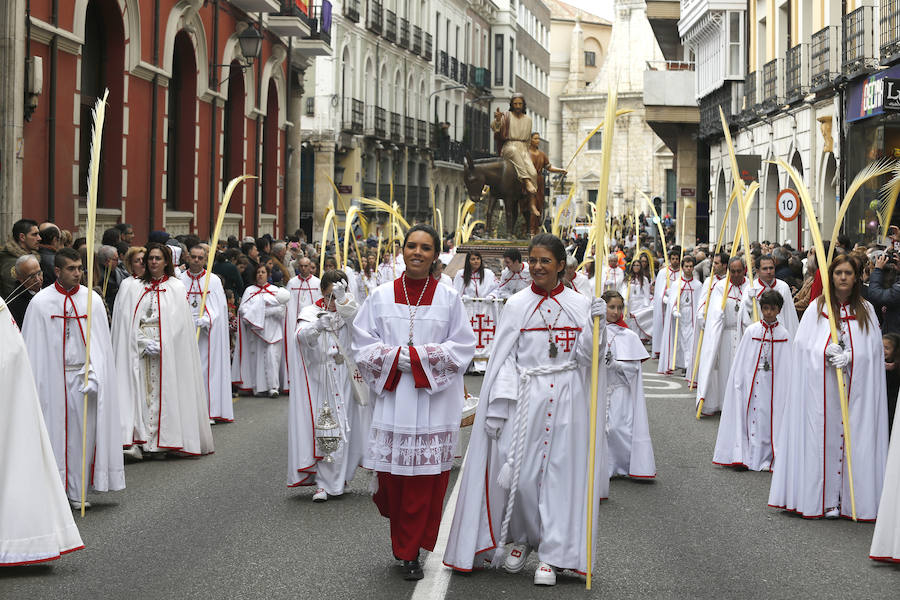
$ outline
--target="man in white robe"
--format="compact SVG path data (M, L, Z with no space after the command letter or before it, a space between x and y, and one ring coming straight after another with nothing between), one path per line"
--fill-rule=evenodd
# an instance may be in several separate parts
M681 274L677 281L671 284L665 294L664 305L665 309L664 324L660 337L660 354L658 366L658 373L672 374L676 368L685 368L686 378L690 378L694 357L692 353L694 346L693 342L696 329L696 309L700 301L699 292L701 285L693 276L694 257L689 255L681 261Z
M571 285L572 289L588 298L594 298L594 280L587 277L582 273L578 272L578 263L575 257L569 254L566 260L565 278Z
M487 295L492 298L506 299L530 285L531 281L527 264L523 263L520 251L514 248L505 250L503 257L503 261L504 267L496 287Z
M198 344L201 360L202 375L210 419L216 422L230 422L234 420L231 388L229 326L229 315L223 286L219 276L212 274L209 279L209 287L204 308L204 315L199 315L206 273L207 252L200 244L191 248L187 253L188 269L179 277L187 292L187 298L195 324L200 330Z
M56 459L60 478L73 507L80 509L82 493L82 438L86 437L87 472L86 483L95 491L103 492L123 489L125 485L123 459L121 450L118 382L113 372L114 364L110 334L103 303L99 295L94 292L91 325L91 357L88 381L85 385L87 306L88 289L79 285L82 275L82 263L79 253L70 249L60 249L55 256L56 282L36 294L29 305L22 331L38 391L44 419ZM87 429L83 430L85 393L87 393Z
M196 330L184 286L174 275L171 250L159 244L150 242L144 257L146 269L141 279L120 290L115 304L112 329L116 371L123 393L120 399L120 413L123 430L121 435L122 445L131 448L130 454L137 459L141 456L138 445L158 458L171 451L181 455L200 455L212 453L214 448L202 378L200 356L196 341Z
M379 285L393 281L401 275L405 269L405 265L403 257L400 251L399 242L395 242L393 252L384 252L383 260L378 270L378 281Z
M345 483L352 480L367 448L372 409L368 401L368 390L351 356L352 322L358 309L354 296L345 291L346 279L340 270L324 274L322 280L326 295L315 304L302 309L293 337L298 346L292 371L297 374L297 384L291 388L289 410L289 462L288 487L314 484L316 488L312 501L322 502L333 496L343 495ZM338 429L325 431L316 429L326 407L338 425ZM340 438L336 449L319 447L317 436L328 436ZM314 473L314 482L309 480Z
M658 272L654 283L653 302L652 345L652 352L654 359L659 357L662 341L663 326L665 322L665 299L668 288L677 280L680 269L680 250L677 246L668 253L669 264Z
M795 307L791 290L787 283L775 278L775 259L770 255L765 255L758 260L757 277L745 292L742 301L742 323L744 327L758 320L761 316L758 306L758 298L767 290L774 290L780 294L784 301L784 306L779 316L779 320L787 330L793 338L799 326L799 320ZM756 305L756 316L754 316L754 305Z
M601 283L601 293L607 291L618 291L624 282L625 276L624 270L620 268L618 262L618 255L615 253L610 253L607 258L608 263L602 268Z
M779 294L775 293L760 297L760 308L764 318L747 328L737 349L727 383L712 463L724 466L737 466L756 471L771 470L774 460L774 434L778 428L789 390L792 374L790 333L779 323L778 314L784 302Z
M741 340L742 333L740 309L743 296L750 283L745 279L745 268L742 258L734 257L728 262L729 278L716 282L709 297L709 305L705 320L700 320L704 333L697 371L697 387L696 404L703 402L702 415L709 416L721 411L726 389L726 385L737 348ZM713 280L715 276L707 279Z
M296 326L298 316L304 307L313 305L322 298L320 287L320 279L313 275L313 265L309 258L303 257L298 260L297 266L299 273L288 281L286 288L290 294L290 299L286 307L283 336L284 348L282 353L281 384L282 389L290 390L290 366L295 363L295 359L292 355L296 348L295 344L289 342L293 337L293 331Z
M488 561L514 572L522 569L530 548L537 551L540 562L534 583L551 586L558 568L587 572L586 531L590 372L593 314L601 316L601 348L605 348L605 301L587 298L561 284L549 293L535 286L510 298L498 328L498 341L486 371L444 562L458 571L471 571ZM606 369L601 368L597 402L596 459L594 475L594 515L601 499L608 496L609 482L606 450ZM514 542L508 554L504 544Z
M60 480L57 463L44 421L24 341L5 302L0 298L0 377L5 383L4 393L0 395L0 421L3 433L0 437L0 471L3 481L3 491L0 495L0 566L19 566L54 560L67 553L85 548L67 502L65 487Z

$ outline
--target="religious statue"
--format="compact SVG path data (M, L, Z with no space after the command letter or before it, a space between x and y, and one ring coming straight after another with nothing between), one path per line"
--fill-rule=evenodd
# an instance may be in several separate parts
M551 173L567 174L567 170L552 166L547 155L539 148L540 142L540 134L534 131L531 135L529 145L529 154L537 174L537 192L535 198L535 205L536 211L530 215L530 231L537 231L540 227L540 216L543 212L545 197L545 184L543 173L545 168Z

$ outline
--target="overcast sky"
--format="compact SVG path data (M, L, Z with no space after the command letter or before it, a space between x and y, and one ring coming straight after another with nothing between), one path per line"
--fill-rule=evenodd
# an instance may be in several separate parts
M613 17L613 0L561 0L569 4L607 19L611 21Z

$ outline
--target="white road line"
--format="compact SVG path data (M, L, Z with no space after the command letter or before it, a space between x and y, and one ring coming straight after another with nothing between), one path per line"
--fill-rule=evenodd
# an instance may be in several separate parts
M696 398L696 393L689 393L674 394L668 393L645 393L645 398L669 398L673 399L686 398Z
M468 452L459 472L453 489L445 507L434 551L430 553L423 567L425 577L416 584L411 600L442 600L446 595L452 573L452 570L443 565L442 560L448 542L450 529L455 510L463 473L468 457Z

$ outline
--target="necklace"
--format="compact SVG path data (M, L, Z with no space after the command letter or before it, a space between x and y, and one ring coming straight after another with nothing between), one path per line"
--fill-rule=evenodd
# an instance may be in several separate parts
M613 354L611 350L611 347L615 339L621 332L620 330L613 334L607 344L607 351L605 355L605 363L608 367L611 364L614 358Z
M414 321L416 313L419 307L429 282L427 278L417 301L414 307L410 302L406 284L406 278L405 273L401 277L402 285L409 312L409 331L408 346L414 346Z
M541 311L540 310L540 303L536 310L547 328L548 332L549 354L550 359L558 356L558 348L553 339L553 331L563 311L561 306L552 324L548 324Z

